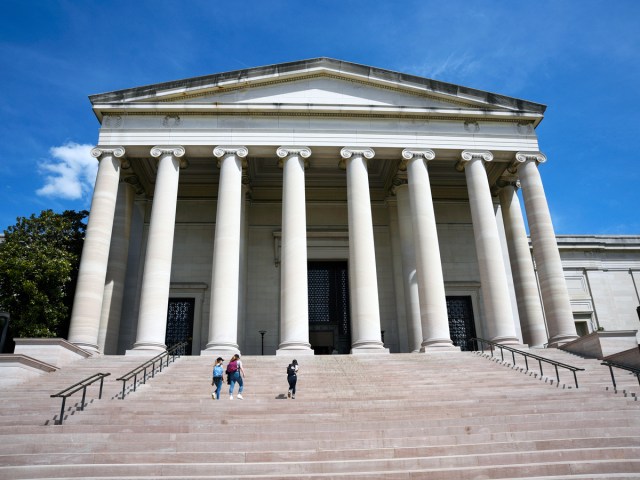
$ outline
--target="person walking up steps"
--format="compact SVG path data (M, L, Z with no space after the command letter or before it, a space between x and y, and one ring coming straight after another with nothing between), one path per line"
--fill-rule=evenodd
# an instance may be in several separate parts
M287 378L289 386L288 394L288 398L295 399L297 378L298 367L298 363L295 359L287 366Z
M233 400L233 392L235 384L238 383L239 386L237 398L241 400L243 399L242 393L243 391L243 378L245 374L239 354L235 354L232 358L230 362L228 363L226 372L228 377L230 386L229 391L230 400Z
M212 386L215 386L215 390L212 394L212 398L216 400L220 400L220 393L222 388L223 376L224 369L223 368L223 362L224 360L220 357L218 357L214 366L212 374L213 378L212 379Z

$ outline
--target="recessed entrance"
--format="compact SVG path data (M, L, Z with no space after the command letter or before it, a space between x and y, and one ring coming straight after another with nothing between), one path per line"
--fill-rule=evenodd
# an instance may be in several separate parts
M193 329L194 314L195 298L170 298L168 306L167 323L165 339L165 343L168 348L179 343L186 341L188 344L185 350L184 354L191 355L192 351Z
M446 299L449 325L450 335L452 341L454 345L460 347L462 351L475 350L478 348L470 342L470 339L476 337L475 324L473 314L472 302L470 296L447 296Z
M311 346L316 355L337 353L342 354L349 354L351 347L349 298L348 270L346 261L314 261L308 263L308 283L309 337Z

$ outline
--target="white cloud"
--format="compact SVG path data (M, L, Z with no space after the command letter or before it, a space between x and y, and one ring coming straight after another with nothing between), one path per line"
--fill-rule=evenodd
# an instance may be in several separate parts
M71 200L81 199L92 191L98 168L98 161L89 154L94 145L80 144L70 142L64 145L50 148L50 153L53 158L39 164L40 170L45 176L45 185L36 191L37 195L53 198L61 198Z

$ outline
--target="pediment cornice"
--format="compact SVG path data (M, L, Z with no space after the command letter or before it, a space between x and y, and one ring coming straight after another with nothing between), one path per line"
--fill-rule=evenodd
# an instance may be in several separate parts
M100 119L104 113L171 112L211 112L222 113L233 111L248 113L257 113L278 110L279 114L302 112L306 114L321 113L387 115L403 114L408 116L421 115L446 114L459 118L461 114L479 117L478 111L488 116L519 116L534 119L536 124L541 119L546 107L540 104L425 78L327 58L307 60L241 70L139 87L90 96L94 110ZM403 107L380 105L345 105L245 103L198 103L193 100L208 95L312 79L321 77L334 79L434 100L449 105L436 108Z

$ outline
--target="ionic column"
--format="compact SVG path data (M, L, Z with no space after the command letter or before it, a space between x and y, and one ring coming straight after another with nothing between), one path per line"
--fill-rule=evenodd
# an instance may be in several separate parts
M220 171L214 244L208 341L205 354L209 355L238 353L238 311L241 232L242 190L242 169L244 165L243 159L248 155L248 149L243 146L218 146L212 152L219 160L218 164Z
M313 354L309 341L308 311L307 260L305 180L304 171L307 166L306 160L311 154L311 149L304 147L279 147L276 155L281 159L279 165L283 170L282 227L281 245L280 330L280 343L276 354L280 355L295 352Z
M105 281L107 269L120 172L122 166L120 160L125 154L124 147L95 147L90 154L99 160L99 165L80 263L68 338L70 342L90 351L98 352L98 336Z
M157 166L156 180L148 236L141 290L140 308L136 341L133 348L129 353L166 349L165 341L173 246L175 226L176 207L180 168L186 167L187 163L182 158L186 150L180 146L157 146L151 149L151 156L158 159Z
M524 343L534 346L541 346L547 342L546 328L534 271L520 203L517 193L518 182L513 180L502 180L498 183L501 188L499 195L501 204L509 255Z
M411 207L411 214L413 226L420 307L421 322L423 339L421 346L421 352L431 348L454 347L450 337L444 282L430 182L426 162L435 158L435 153L428 149L406 149L402 151L403 161L401 167L407 170Z
M116 354L118 345L118 338L123 298L129 248L131 225L136 189L135 184L141 190L136 177L131 175L121 178L118 190L112 237L109 253L108 267L105 281L98 341L99 349L106 354Z
M406 309L407 327L409 346L411 352L420 352L423 338L420 311L420 304L416 271L416 260L414 244L414 236L408 183L406 179L401 183L393 188L397 201L398 222L402 263L402 274L404 289L404 297Z
M505 268L501 251L501 244L490 191L484 163L494 160L490 151L470 151L464 150L462 154L462 159L456 167L459 171L465 170L478 261L485 312L487 331L490 340L504 344L520 344L516 335Z
M343 160L339 163L347 172L348 217L349 229L349 275L352 330L352 353L384 353L389 351L384 348L381 338L379 306L373 228L367 168L367 160L374 157L374 152L371 148L345 147L340 153Z
M549 346L558 346L577 338L571 306L559 252L548 206L542 182L537 165L546 161L546 157L541 152L517 152L513 168L517 170L521 182L532 245L534 258L537 266L543 305L549 331Z

